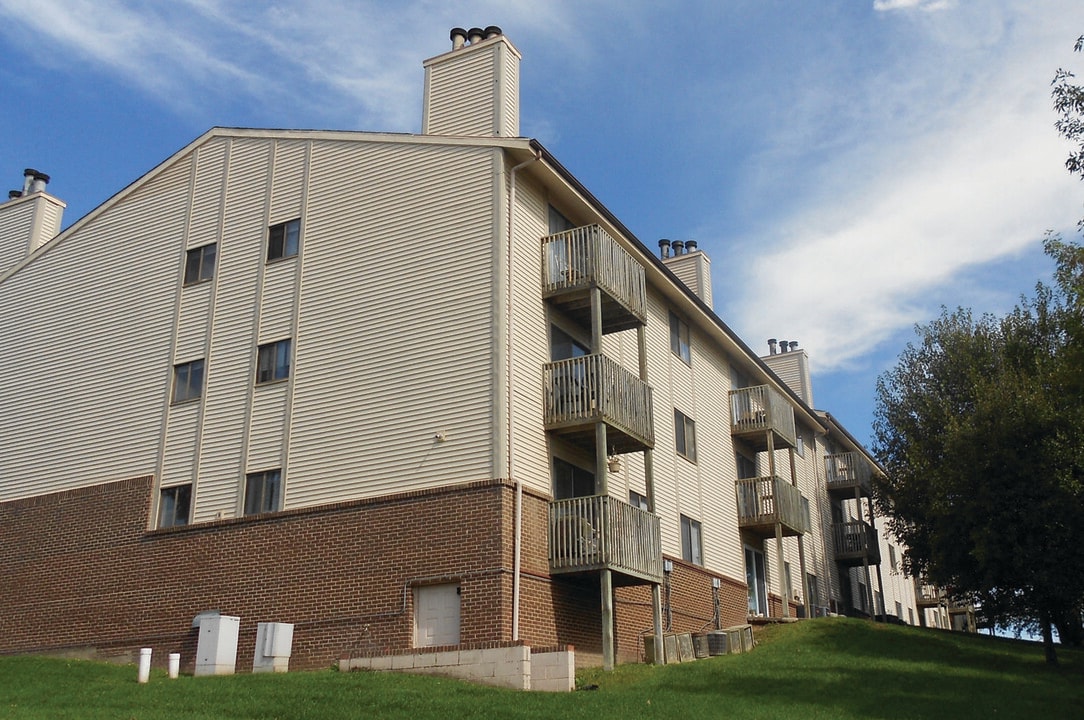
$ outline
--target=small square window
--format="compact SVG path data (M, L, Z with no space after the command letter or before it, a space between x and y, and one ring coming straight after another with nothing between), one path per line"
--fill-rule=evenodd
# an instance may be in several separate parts
M291 339L286 339L279 341L259 346L257 360L256 383L261 384L287 379L290 375L291 355Z
M173 388L171 402L176 403L197 399L201 396L204 379L204 360L200 359L174 366Z
M275 469L246 475L246 480L244 504L244 515L250 515L276 511L280 509L281 495L281 470Z
M676 408L674 412L675 424L676 448L678 454L695 463L697 459L696 450L695 427L695 422Z
M267 259L272 260L296 256L299 250L300 220L296 219L269 227Z
M701 523L682 514L681 517L682 558L686 561L698 565L703 565L702 546Z
M160 495L158 523L158 527L162 528L187 525L189 520L192 485L186 484L162 489Z
M687 364L691 364L691 358L690 335L689 326L674 313L670 311L669 315L670 327L670 341L672 353L678 357Z
M650 510L648 499L645 495L639 493L633 490L629 490L629 502L632 506L646 511Z
M213 243L196 248L189 249L186 254L185 270L183 283L185 286L211 279L214 275L217 251L217 245Z

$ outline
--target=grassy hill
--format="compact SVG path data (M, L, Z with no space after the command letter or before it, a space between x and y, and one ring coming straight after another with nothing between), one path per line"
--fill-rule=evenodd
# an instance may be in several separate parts
M592 720L651 718L865 719L874 718L1084 718L1084 652L1060 649L1061 667L1046 668L1040 644L834 618L763 628L754 652L658 668L640 665L620 666L615 672L587 671L579 679L580 685L598 688L561 695L494 690L445 679L392 674L320 672L169 680L157 670L147 686L137 685L135 668L87 662L25 657L0 657L0 718L101 718L135 720L216 718L323 719L370 717L450 720L454 718L588 718Z

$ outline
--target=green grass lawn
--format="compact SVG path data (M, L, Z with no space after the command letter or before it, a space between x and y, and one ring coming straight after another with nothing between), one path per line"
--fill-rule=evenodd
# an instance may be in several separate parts
M1039 644L834 618L765 627L754 652L659 668L641 665L620 666L615 672L586 671L579 677L580 686L597 685L596 689L567 694L526 693L486 688L446 679L395 674L322 672L171 679L156 670L147 686L136 683L136 667L33 657L0 657L0 718L138 719L255 718L265 719L408 718L412 720L468 718L589 718L593 720L651 718L792 718L797 719L942 718L1033 718L1054 719L1084 717L1084 652L1059 649L1060 668L1046 668Z

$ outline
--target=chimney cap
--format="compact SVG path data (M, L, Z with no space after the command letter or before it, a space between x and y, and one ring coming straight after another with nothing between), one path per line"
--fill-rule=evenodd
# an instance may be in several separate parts
M497 36L502 35L502 29L498 26L492 25L487 27L483 30L487 39Z
M31 168L25 168L24 171L24 177L31 177L36 180L42 180L47 183L50 181L50 176L35 169Z
M697 250L698 246L698 242L695 240L687 240L685 245L687 252L692 252Z
M468 32L464 29L459 27L455 27L450 30L450 39L455 40L457 36L463 37L465 38Z

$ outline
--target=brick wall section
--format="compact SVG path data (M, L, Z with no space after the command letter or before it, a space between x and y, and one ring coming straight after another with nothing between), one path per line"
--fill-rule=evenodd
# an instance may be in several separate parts
M124 657L140 647L153 647L156 661L164 662L168 652L181 651L185 670L191 670L197 637L189 623L198 612L214 609L242 618L237 667L242 672L251 668L257 621L278 621L295 623L292 669L328 666L345 652L411 648L413 641L412 586L434 582L458 582L461 586L461 639L466 643L507 640L511 637L511 546L501 540L511 536L512 492L498 480L391 497L147 532L152 480L146 477L0 504L0 587L4 588L4 612L0 614L0 653L81 650L83 654Z
M184 671L192 671L198 634L189 626L195 614L212 609L241 617L237 670L251 669L257 622L277 621L295 624L291 669L327 667L343 656L401 651L413 647L413 586L451 581L461 584L461 642L469 644L511 641L512 633L514 486L497 480L178 528L147 531L153 479L144 477L0 504L0 588L4 589L0 628L0 653L48 651L130 659L140 647L153 647L155 663L164 663L169 652L181 652ZM601 656L601 603L598 573L552 578L548 572L548 497L524 492L520 639L530 646L574 645L578 663L599 663ZM676 559L668 580L673 631L698 630L713 623L711 573ZM650 586L617 587L615 609L618 661L639 661L642 656L641 635L652 627ZM746 622L746 586L721 577L720 602L723 626Z

